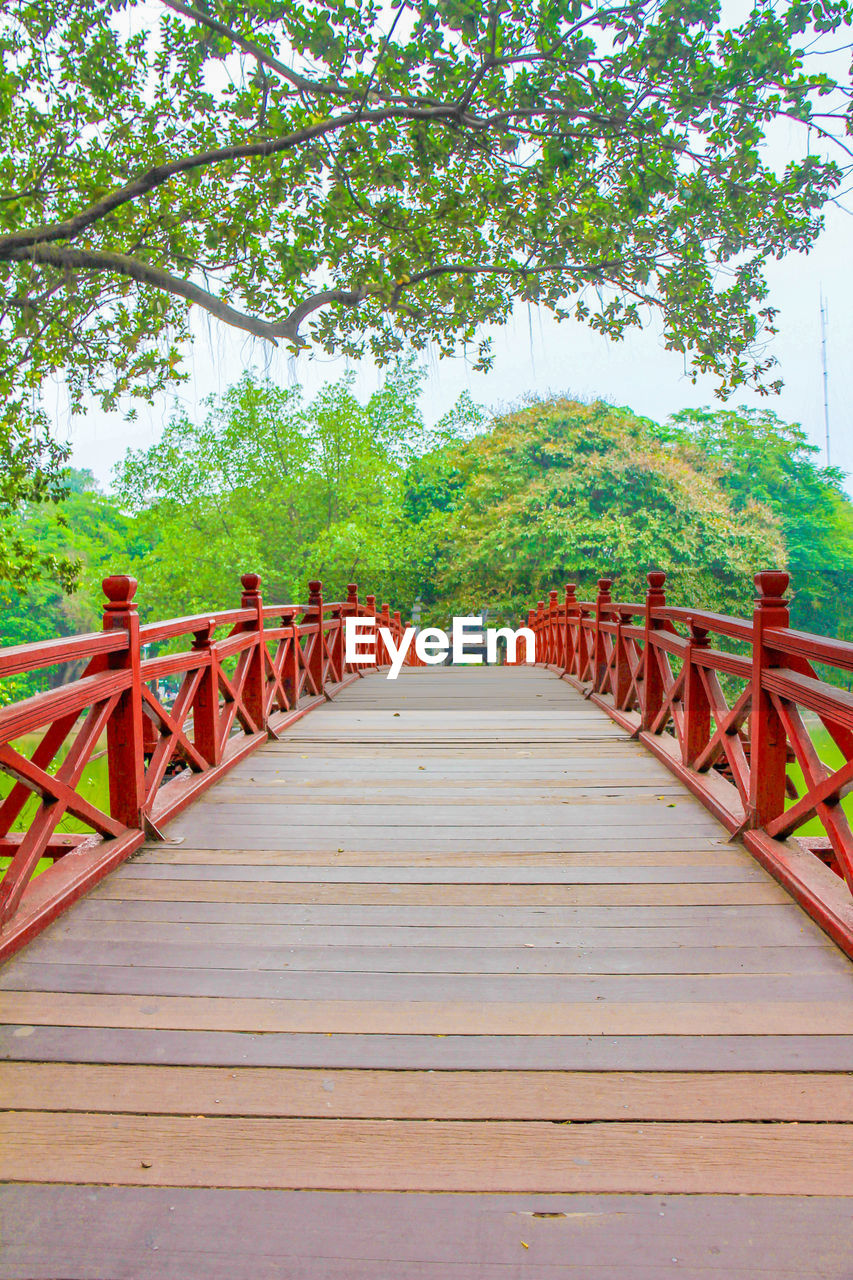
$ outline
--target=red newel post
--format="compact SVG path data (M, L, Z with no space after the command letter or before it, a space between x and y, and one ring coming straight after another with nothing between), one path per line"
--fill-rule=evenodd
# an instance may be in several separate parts
M378 628L380 621L377 614L375 594L370 593L366 596L365 603L365 616L373 619L376 628L375 651L375 665L377 669L383 665L382 659L383 649L381 638L378 633Z
M757 574L754 580L758 592L753 617L752 705L750 723L750 798L747 819L749 828L761 828L784 812L787 759L787 738L782 721L769 696L763 689L763 673L770 668L784 664L784 659L767 646L764 633L771 628L785 628L789 626L788 601L783 597L791 578L786 572L766 571Z
M613 692L615 706L620 709L625 710L629 708L632 690L630 662L628 648L624 633L624 628L632 625L634 615L632 610L618 607L617 628L614 642L616 647L615 664L615 684Z
M293 710L298 707L299 697L300 665L299 653L300 645L298 626L296 619L298 611L295 606L281 613L280 624L283 629L290 629L290 636L281 640L280 645L284 652L281 662L281 679L288 705L286 709Z
M322 583L318 580L313 580L308 582L309 592L309 608L305 621L311 624L317 623L318 631L309 647L308 670L317 693L322 694L324 690L324 622L322 592Z
M653 643L653 633L659 629L659 624L652 616L653 610L665 607L666 599L664 588L666 574L661 571L652 571L647 574L648 589L645 603L644 626L644 646L642 664L642 726L645 731L650 730L663 705L664 691L663 681L659 663Z
M548 664L555 664L559 661L558 620L558 593L555 589L549 591L548 620Z
M266 728L265 700L266 686L266 666L264 658L264 623L262 598L259 589L260 575L249 573L241 576L242 587L241 608L254 610L256 616L254 621L243 626L256 632L255 644L247 653L247 666L242 695L243 705L255 724L256 732Z
M607 614L606 606L610 605L612 601L610 590L612 586L612 580L601 578L598 582L598 590L596 598L592 680L595 691L602 692L606 668L606 655L604 639L605 634L601 630L601 622Z
M574 663L576 648L573 632L573 625L578 617L576 593L576 584L570 583L565 585L565 612L562 668L564 674L572 674L574 669Z
M359 605L357 584L349 583L347 589L347 598L342 610L341 623L341 632L345 642L345 632L344 634L345 620L348 617L356 617L360 616L360 609ZM357 672L360 676L363 674L358 664L349 664L347 670Z
M691 767L710 741L711 725L711 710L710 701L695 656L696 651L708 647L708 630L694 623L691 618L689 625L690 636L684 657L685 675L683 697L684 729L682 747L682 762Z
M382 604L379 620L379 625L391 631L392 622L390 610L390 606L387 602ZM382 666L389 665L391 660L390 655L384 643L382 646Z
M584 624L590 613L590 609L584 606L582 602L578 603L575 674L579 682L583 681L587 674L588 667L591 667L590 651L591 639L589 630Z
M516 656L514 665L523 665L534 660L539 661L538 644L535 625L536 615L534 610L528 610L526 622L527 627L534 635L533 653L529 652L530 646L526 637L521 638L516 649Z
M333 680L337 682L343 680L344 670L344 635L343 612L345 605L341 603L334 603L331 607L331 614L332 626L329 646L331 673Z
M536 648L537 662L546 664L549 660L548 655L547 635L545 621L545 604L543 600L537 601L535 634L536 632Z
M129 685L121 694L107 725L108 765L111 815L130 829L140 829L143 825L143 808L145 801L144 742L142 702L141 655L138 611L133 599L138 581L126 575L115 575L104 579L102 586L108 601L104 609L103 626L104 631L123 629L128 632L128 646L125 650L109 654L110 669L127 669L130 677Z
M206 662L201 670L199 682L193 702L193 742L208 764L214 767L221 763L222 749L220 738L218 685L217 667L212 647L214 624L212 618L205 627L193 633L192 650L207 655Z

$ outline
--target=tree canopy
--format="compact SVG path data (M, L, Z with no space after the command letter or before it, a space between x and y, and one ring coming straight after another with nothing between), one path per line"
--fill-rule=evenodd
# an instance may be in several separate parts
M154 616L203 610L214 601L233 601L246 568L261 574L265 598L271 601L303 599L307 578L320 577L329 598L342 598L353 577L369 584L369 590L411 594L407 537L402 514L403 477L410 462L425 451L462 438L478 425L483 414L463 395L454 410L431 431L425 427L417 409L418 374L404 364L391 371L381 387L362 405L353 393L348 379L328 386L308 404L298 388L283 390L270 381L246 375L221 397L212 399L201 422L178 412L167 425L160 441L149 449L129 452L116 472L117 499L134 515L147 547L144 568L146 610Z
M820 210L842 180L841 164L820 158L805 138L843 130L847 91L827 74L833 62L819 56L851 23L850 0L757 0L737 25L726 25L715 0L332 0L6 0L0 15L0 90L6 147L0 162L0 309L6 350L0 369L0 400L22 411L47 371L64 370L75 405L95 390L109 406L126 390L152 395L177 375L191 305L263 340L387 359L407 345L437 342L443 352L479 341L478 363L490 360L481 325L504 320L517 298L581 319L615 338L657 310L668 344L727 386L764 381L769 363L756 344L772 321L763 275L764 259L808 248L820 228ZM776 120L804 125L802 152L774 168L762 143Z
M585 599L594 595L598 576L614 577L616 599L643 599L648 569L666 569L672 602L702 601L703 607L739 614L750 597L753 573L760 567L785 566L787 553L780 523L768 505L749 498L738 508L712 470L697 466L687 449L662 442L657 425L630 412L598 402L587 405L568 400L536 401L497 420L492 430L466 443L430 454L409 467L406 512L415 523L425 601L440 612L465 612L475 605L487 605L495 616L507 621L516 618L547 590L574 580Z
M773 511L785 540L786 564L793 576L792 620L795 626L824 634L853 638L853 505L841 486L845 475L837 468L818 466L819 448L811 443L800 425L786 423L770 410L751 411L742 407L737 410L690 410L677 413L657 433L683 451L695 468L711 478L726 493L735 512L748 514L756 501Z

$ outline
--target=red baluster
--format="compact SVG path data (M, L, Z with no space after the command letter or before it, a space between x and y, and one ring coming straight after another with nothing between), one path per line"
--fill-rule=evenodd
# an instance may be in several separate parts
M593 668L592 661L594 654L594 645L592 641L589 628L585 623L590 618L591 609L582 602L578 603L578 617L576 663L576 674L579 682L584 682L592 678Z
M601 630L601 623L607 615L607 608L612 602L610 591L612 580L606 579L599 579L596 599L594 636L593 643L593 669L592 676L594 689L598 692L602 692L604 688L606 669L605 633Z
M666 573L659 571L652 571L647 574L648 589L645 603L644 626L644 649L642 663L642 727L649 732L663 705L664 693L663 679L657 655L654 646L654 633L662 628L660 624L652 615L654 609L665 608L666 600L664 588Z
M563 674L573 674L577 646L575 642L574 631L578 617L576 593L576 584L570 583L565 586L565 612L563 658L562 664Z
M383 603L379 619L379 625L391 631L391 622L390 605L387 603ZM390 654L387 648L383 643L381 647L382 651L382 660L380 665L385 666L390 664L391 659Z
M255 641L251 649L244 652L246 670L242 693L242 701L258 732L266 728L266 666L264 652L264 623L262 598L259 589L261 578L256 573L242 574L241 581L243 589L241 597L241 609L254 611L255 617L252 621L242 624L240 631L255 631Z
M212 646L214 623L211 618L206 625L193 633L192 650L202 655L202 665L197 689L193 701L193 740L200 753L211 767L218 765L222 758L222 744L220 738L220 719L217 665Z
M378 668L383 665L382 660L383 648L381 638L378 633L378 628L380 621L377 614L376 603L376 597L373 593L366 595L365 616L373 619L375 626L375 667ZM362 646L369 651L369 645Z
M536 633L536 614L534 610L528 610L526 626L533 633L534 641L534 650L532 654L528 652L529 646L527 637L521 637L517 645L515 661L512 665L523 665L529 662L539 659L538 640Z
M136 579L126 575L115 575L104 579L102 586L108 601L104 609L103 630L108 631L122 628L128 632L128 648L109 655L110 669L125 669L129 674L129 685L121 694L107 725L107 748L111 815L130 829L142 828L145 797L144 757L144 737L142 703L141 658L138 611L133 599L137 586Z
M784 658L767 646L764 637L766 631L772 628L785 628L789 626L789 610L784 595L790 580L788 573L777 571L766 571L756 575L754 580L758 591L753 617L752 705L750 723L750 795L748 813L748 826L762 828L784 811L787 758L787 738L781 719L763 685L764 671L784 664Z
M556 664L559 660L559 650L558 631L559 617L558 594L557 590L550 590L548 608L548 656L547 660L549 664Z
M345 637L345 619L348 617L359 617L359 605L357 584L349 583L347 589L347 599L342 609L341 622L341 634ZM355 670L360 676L363 674L358 664L347 664L346 669L351 672ZM345 638L341 643L345 645Z
M690 620L688 644L684 657L685 675L683 694L683 704L684 725L682 747L682 760L685 765L692 766L709 742L711 730L711 705L702 677L700 668L695 659L696 651L708 647L708 630Z
M633 611L617 605L617 625L614 643L616 648L613 693L615 706L619 709L628 709L631 701L632 679L628 644L623 630L633 623Z
M309 650L307 667L316 692L322 694L324 690L324 655L325 651L323 602L322 597L322 583L318 580L311 580L309 584L309 606L304 622L317 625L317 634L309 639Z
M331 625L329 637L329 663L331 679L335 682L343 680L344 666L344 636L343 615L344 603L336 602L331 605L330 610Z
M291 710L297 709L299 701L300 664L299 653L300 646L298 625L296 618L298 610L294 607L281 613L281 628L288 628L292 631L289 643L285 640L281 642L287 647L282 660L281 672L282 684Z

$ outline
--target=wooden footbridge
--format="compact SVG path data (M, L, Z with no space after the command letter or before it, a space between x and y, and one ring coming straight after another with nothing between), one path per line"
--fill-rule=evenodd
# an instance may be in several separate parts
M851 1278L853 1273L853 907L853 843L840 800L853 777L853 696L823 676L853 669L853 647L788 629L782 574L759 574L755 617L739 620L667 606L658 574L642 604L614 603L606 581L591 602L554 594L530 613L539 666L407 667L395 682L345 664L341 621L352 612L401 625L371 598L326 605L315 583L307 606L266 606L248 575L239 611L139 627L130 579L110 578L104 634L0 651L0 676L86 657L87 673L44 694L0 708L0 767L15 783L4 802L3 967L0 971L0 1275L6 1280L450 1280L707 1278ZM113 794L103 809L85 795L86 762L105 748ZM70 816L95 834L62 834ZM165 678L181 682L173 699L161 695Z

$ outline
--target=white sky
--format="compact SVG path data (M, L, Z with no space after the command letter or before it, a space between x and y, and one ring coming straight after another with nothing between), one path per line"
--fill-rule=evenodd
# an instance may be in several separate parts
M682 356L664 351L659 334L649 329L634 331L621 343L614 343L573 322L555 323L550 315L519 306L509 324L494 331L495 367L487 374L476 373L464 359L428 358L421 408L427 421L435 421L466 388L477 401L495 409L516 402L525 392L566 392L585 399L602 398L658 420L681 408L715 404L713 379L703 378L695 387L685 375ZM768 406L788 421L800 421L813 441L823 447L824 429L819 302L822 287L828 310L827 348L832 461L853 474L853 225L853 217L833 207L828 212L826 229L809 256L793 256L769 266L770 302L780 310L777 335L770 348L785 384L780 395L764 398L738 391L728 403ZM350 365L343 359L313 358L305 351L296 360L195 312L195 339L186 357L191 380L175 392L160 397L154 406L140 405L138 421L129 424L119 414L107 415L93 406L84 417L70 418L58 409L57 430L73 443L73 465L90 468L103 483L108 483L111 469L129 447L148 447L157 440L177 397L190 411L200 412L204 396L225 390L247 365L264 371L284 384L301 382L310 396L325 382L341 377ZM370 361L358 364L356 388L361 397L370 394L382 377Z

